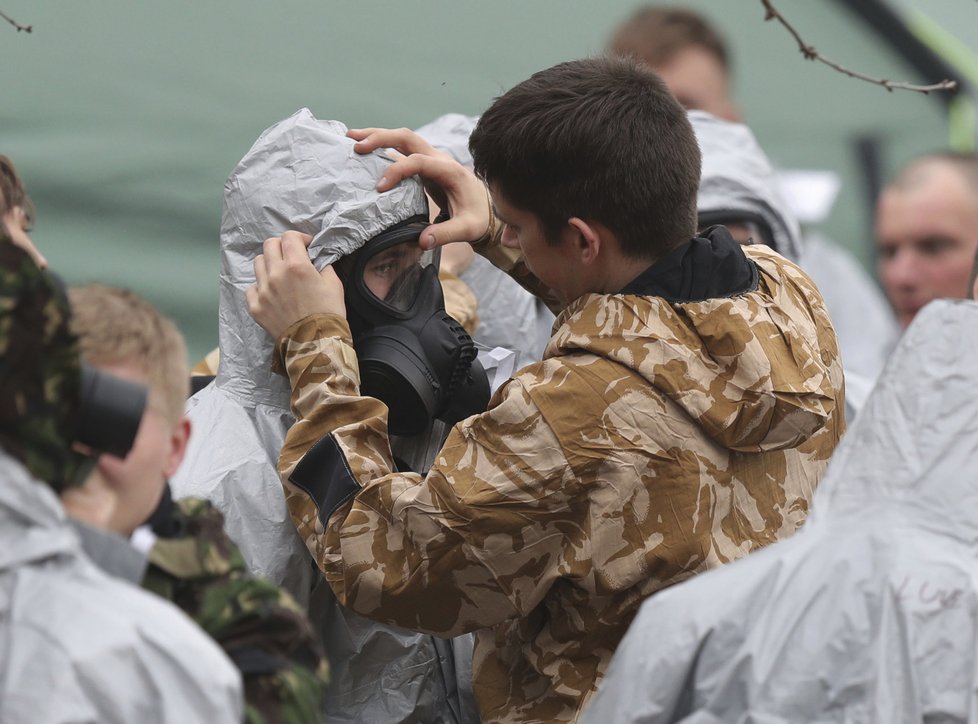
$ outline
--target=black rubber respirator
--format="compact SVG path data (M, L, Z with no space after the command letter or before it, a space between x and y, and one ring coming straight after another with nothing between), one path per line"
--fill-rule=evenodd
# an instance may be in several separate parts
M435 419L451 424L486 409L490 395L487 375L476 357L476 346L461 324L447 314L438 274L439 250L423 251L419 244L420 233L429 225L425 216L416 216L388 229L372 239L351 257L352 265L344 264L345 301L361 376L361 394L381 400L389 407L388 429L392 435L417 435L429 428Z

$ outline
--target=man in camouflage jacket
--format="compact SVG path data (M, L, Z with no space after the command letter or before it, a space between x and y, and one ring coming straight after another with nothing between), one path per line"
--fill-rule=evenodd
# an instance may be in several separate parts
M326 663L304 611L284 589L250 575L240 551L224 531L223 515L207 500L190 498L173 501L167 492L149 524L155 538L148 553L148 564L141 586L172 602L193 618L221 647L242 673L248 724L294 724L300 722L321 722L324 687L329 678Z
M495 394L487 411L456 425L427 477L396 472L387 442L386 406L358 394L358 367L335 275L306 264L301 233L267 240L249 299L252 314L278 341L279 363L290 379L296 422L284 444L279 465L292 518L338 598L359 613L408 628L448 636L475 630L474 683L483 721L576 721L643 599L657 591L790 535L803 523L818 478L844 429L842 371L835 335L816 287L797 267L765 247L740 247L722 227L693 240L699 155L685 114L657 80L624 61L594 60L563 64L538 74L502 97L482 117L471 142L477 172L487 180L502 233L495 233L479 181L406 131L351 131L362 152L385 144L411 155L388 169L378 188L388 188L404 176L420 173L444 192L454 217L422 232L423 244L474 238L490 226L477 248L560 311L543 361L524 368ZM575 177L590 181L573 199L580 213L557 210L557 230L546 228L546 207L525 188ZM517 176L551 163L544 181L522 187L493 162L494 143L537 155ZM659 237L635 241L628 220L649 221ZM609 195L616 218L587 194ZM622 127L638 148L619 153Z

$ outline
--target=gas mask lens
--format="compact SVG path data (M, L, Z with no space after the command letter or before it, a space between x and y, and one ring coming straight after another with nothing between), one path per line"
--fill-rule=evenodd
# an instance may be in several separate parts
M380 249L368 259L362 268L362 284L370 294L387 307L403 312L410 309L416 298L420 288L423 270L432 265L437 265L440 254L435 250L423 250L415 239Z

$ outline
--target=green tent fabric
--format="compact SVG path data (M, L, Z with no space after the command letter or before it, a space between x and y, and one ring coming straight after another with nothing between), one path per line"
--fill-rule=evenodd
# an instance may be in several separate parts
M264 128L307 105L317 116L340 119L351 126L386 125L416 127L448 111L479 114L494 97L536 70L564 60L600 53L614 27L635 10L632 1L612 0L598 4L575 0L388 3L377 0L323 3L309 0L136 3L38 3L27 0L0 0L0 10L34 28L29 35L0 22L0 150L14 159L38 208L34 239L68 282L96 280L132 287L173 316L184 331L195 359L216 344L218 237L223 182L228 173ZM947 105L931 96L884 91L802 59L792 38L774 23L765 23L760 1L686 0L683 5L705 12L729 38L736 69L735 91L750 125L773 160L782 167L832 169L846 182L825 231L869 261L869 217L856 141L876 138L886 173L914 153L947 145L949 132ZM854 17L843 2L776 1L805 39L831 58L870 74L916 82L939 80L921 78L869 25ZM975 32L978 9L973 3L928 0L928 18L966 47L975 48L974 38L954 34Z

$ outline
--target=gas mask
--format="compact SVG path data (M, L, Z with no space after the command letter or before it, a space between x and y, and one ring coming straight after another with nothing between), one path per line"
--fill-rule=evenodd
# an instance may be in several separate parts
M476 358L477 351L474 342L460 324L446 313L438 273L439 251L423 251L419 244L420 232L429 225L425 216L415 216L388 229L370 240L360 250L337 265L344 282L347 314L359 363L362 394L381 400L389 407L389 433L396 436L417 436L429 431L436 421L451 424L486 409L490 395L486 374Z

